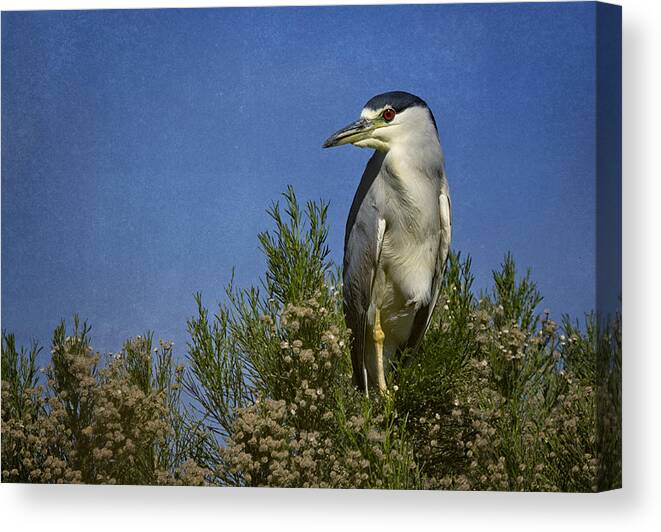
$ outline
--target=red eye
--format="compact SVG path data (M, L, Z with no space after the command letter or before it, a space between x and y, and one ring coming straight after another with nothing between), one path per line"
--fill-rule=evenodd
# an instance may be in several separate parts
M384 111L382 115L385 121L389 122L393 120L394 119L396 114L394 110L389 108Z

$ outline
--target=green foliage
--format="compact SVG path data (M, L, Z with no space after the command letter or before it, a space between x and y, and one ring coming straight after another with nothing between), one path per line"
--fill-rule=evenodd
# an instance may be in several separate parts
M2 481L58 483L151 484L203 483L205 473L190 460L196 433L180 408L180 393L184 367L173 367L171 344L163 343L152 351L152 334L126 341L123 351L113 356L108 355L101 365L101 355L94 353L89 343L90 327L76 319L70 336L63 321L55 330L52 343L51 362L45 371L46 386L36 385L36 347L28 355L17 356L12 335L3 337L2 426Z
M291 188L284 196L287 217L283 219L278 204L272 206L270 213L275 222L274 233L261 233L260 240L269 268L262 289L235 290L231 283L226 292L226 300L212 320L198 295L198 316L189 321L191 373L187 385L201 412L210 437L202 462L214 472L216 481L233 485L356 487L379 486L405 488L415 486L415 469L403 428L395 420L396 413L374 405L351 386L351 365L348 357L349 333L344 324L340 289L332 278L326 242L326 205L309 202L303 215Z
M14 334L6 334L3 330L2 337L2 349L1 370L3 382L3 403L7 403L3 409L3 421L11 419L27 420L37 414L32 398L35 389L38 383L38 372L36 364L37 357L42 349L34 342L29 351L23 348L17 351Z
M195 484L292 487L592 491L614 488L621 485L621 339L619 318L607 325L590 314L582 328L565 316L561 326L536 309L542 299L529 273L519 276L510 253L493 275L493 289L476 297L470 257L450 255L439 301L420 349L401 353L388 374L389 393L364 395L351 386L350 333L343 320L341 286L329 257L325 202L309 202L302 209L291 187L283 194L284 208L276 202L269 210L275 228L258 236L268 269L259 287L237 288L231 280L215 314L210 313L197 293L197 314L189 320L188 367L174 365L171 345L165 341L154 347L151 333L127 341L120 354L103 358L89 347L89 328L76 319L70 337L63 324L55 331L45 385L41 385L36 367L38 347L17 351L13 335L2 335L2 474L5 481Z
M400 391L397 397L399 412L408 414L418 464L425 474L426 486L463 489L566 491L592 491L620 486L621 458L619 423L621 416L619 387L621 347L618 322L598 332L594 315L587 318L585 334L565 320L564 335L546 313L540 316L534 311L542 299L528 273L518 280L512 257L508 253L500 270L493 272L494 290L477 302L471 294L470 259L461 263L459 257L451 257L440 302L432 326L412 363L399 369ZM600 364L600 356L609 360Z
M288 302L300 301L313 295L326 281L326 276L330 268L328 257L330 251L326 243L328 234L327 221L328 203L307 202L304 214L302 212L291 185L284 194L286 219L282 215L278 202L274 203L268 211L276 226L274 232L264 232L257 235L267 260L267 271L265 277L265 285L270 296L280 305L284 305Z
M521 280L517 280L515 263L512 256L508 251L500 270L493 271L494 288L491 300L497 302L500 308L501 312L497 317L499 321L515 322L519 328L529 331L534 329L538 325L539 318L534 311L543 298L530 278L531 273L529 269Z

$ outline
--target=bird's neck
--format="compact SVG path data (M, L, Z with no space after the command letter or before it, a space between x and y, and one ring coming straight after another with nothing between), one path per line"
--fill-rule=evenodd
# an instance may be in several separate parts
M391 147L384 158L384 164L390 177L404 183L415 184L420 180L437 180L443 175L443 157L440 144L435 136L421 139L413 139L409 142L398 144Z
M417 144L417 150L410 147L404 149L392 148L386 155L383 161L385 172L383 172L386 202L397 205L397 209L389 210L389 225L405 228L412 234L416 233L413 229L418 226L425 217L421 216L421 212L434 212L438 207L438 200L443 172L443 160L438 141L434 147L433 143L420 148L421 144ZM419 228L418 233L423 234L427 233L427 228Z

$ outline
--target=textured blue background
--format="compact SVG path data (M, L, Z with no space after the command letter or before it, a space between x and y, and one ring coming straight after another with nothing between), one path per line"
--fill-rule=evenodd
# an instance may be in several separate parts
M521 267L530 267L555 317L566 311L576 317L595 307L595 8L593 4L533 4L2 13L2 325L24 341L34 337L45 343L59 320L77 312L92 323L95 347L115 351L126 337L154 329L159 337L174 339L181 353L186 342L185 320L194 313L193 292L201 290L209 304L218 301L235 265L238 285L254 283L265 267L255 239L258 231L271 227L264 208L291 182L301 197L330 199L331 244L334 259L340 264L345 218L369 152L350 147L323 151L320 144L332 132L355 118L369 97L388 90L407 90L424 98L435 112L445 153L454 209L454 248L473 255L478 288L487 286L491 271L510 249Z

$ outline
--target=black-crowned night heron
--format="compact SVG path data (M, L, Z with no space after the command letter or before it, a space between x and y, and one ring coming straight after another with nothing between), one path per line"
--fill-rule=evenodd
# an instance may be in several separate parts
M376 386L382 391L386 390L385 370L396 353L406 347L417 347L427 329L440 289L451 238L451 204L442 151L433 114L423 99L405 92L390 92L373 97L364 107L359 120L336 132L324 144L324 148L348 144L376 150L368 162L352 204L346 227L343 270L345 319L353 332L352 357L354 383L363 391Z

